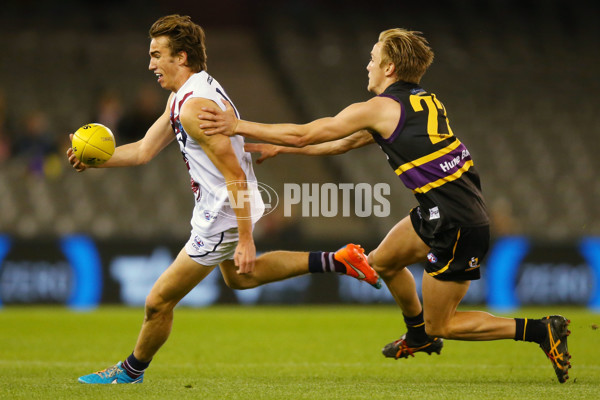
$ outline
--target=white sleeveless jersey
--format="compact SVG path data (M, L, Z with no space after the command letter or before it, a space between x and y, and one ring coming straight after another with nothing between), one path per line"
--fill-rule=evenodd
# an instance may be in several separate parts
M195 205L191 222L193 230L204 237L215 235L237 226L237 221L233 207L241 207L243 201L251 201L252 219L253 224L260 219L264 211L265 207L258 189L257 181L252 166L252 160L250 154L244 151L244 138L240 136L230 137L232 146L248 183L248 193L240 195L240 199L230 201L224 177L197 142L184 131L179 117L180 111L187 100L197 97L212 100L224 111L225 107L221 102L222 98L233 104L217 81L205 72L202 71L191 76L172 98L170 120L191 178L191 186L195 201Z

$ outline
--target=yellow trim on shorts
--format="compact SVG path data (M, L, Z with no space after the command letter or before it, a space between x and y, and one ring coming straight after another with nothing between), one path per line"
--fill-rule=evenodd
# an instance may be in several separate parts
M457 234L457 238L453 249L452 257L449 261L444 267L437 271L429 273L430 276L436 276L442 273L443 273L447 270L454 259L456 248L457 247L460 236L460 229L459 229Z
M467 272L471 271L480 267L480 265L477 265L477 266L466 269L465 268L465 272Z

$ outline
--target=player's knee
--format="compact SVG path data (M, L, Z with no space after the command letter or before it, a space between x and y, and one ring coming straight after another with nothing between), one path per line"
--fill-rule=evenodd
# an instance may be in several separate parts
M160 296L151 293L146 297L145 308L146 319L151 319L161 314L161 313L168 312L172 311L173 307Z
M371 266L381 277L385 278L387 275L392 274L393 269L391 264L386 260L384 254L376 249L368 253L368 261Z
M381 267L376 256L376 250L372 250L368 255L367 258L369 265L379 273L381 269Z

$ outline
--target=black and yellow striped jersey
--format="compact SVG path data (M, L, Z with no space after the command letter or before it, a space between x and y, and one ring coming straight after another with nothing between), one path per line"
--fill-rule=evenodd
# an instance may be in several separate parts
M380 96L391 98L401 105L401 117L395 130L389 138L385 139L375 132L371 132L375 140L386 154L389 163L404 185L413 191L420 205L421 217L435 225L434 232L457 226L480 226L490 224L481 190L480 179L468 150L453 133L448 121L445 108L433 93L429 93L416 84L399 81L389 86Z

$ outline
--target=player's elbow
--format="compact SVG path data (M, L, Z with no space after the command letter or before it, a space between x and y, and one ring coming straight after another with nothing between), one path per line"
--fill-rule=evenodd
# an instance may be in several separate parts
M286 145L296 147L303 147L309 144L309 140L307 137L303 136L299 136L293 135L294 136L289 136L286 140Z
M327 118L318 120L303 126L294 136L293 145L297 147L304 147L310 145L318 144L326 142L330 142L344 137L343 133L332 118Z
M144 165L150 162L154 157L158 153L142 138L137 144L137 154L136 165Z
M317 133L308 132L308 133L301 135L297 135L290 139L290 145L301 148L309 145L321 143L328 140L325 140Z
M349 146L344 143L336 143L332 145L332 149L330 153L332 155L336 155L343 154L351 150L351 146Z
M152 160L152 156L146 153L141 153L138 157L137 164L139 165L143 165L147 164Z

